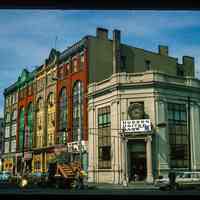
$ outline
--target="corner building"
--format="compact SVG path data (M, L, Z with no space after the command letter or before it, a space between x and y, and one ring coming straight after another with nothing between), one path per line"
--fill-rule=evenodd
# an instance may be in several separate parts
M167 177L170 169L181 170L200 170L199 146L200 142L199 131L200 97L199 93L200 85L200 81L194 78L194 58L183 55L182 63L178 63L178 59L169 56L168 47L160 45L158 53L148 51L122 44L120 40L120 31L113 31L113 41L107 49L112 57L112 64L107 63L102 67L107 69L95 74L95 81L89 84L88 93L88 129L89 157L88 182L124 184L129 183L135 179L136 175L138 180L144 181L151 183L160 175ZM144 121L150 118L151 126L151 131L133 131L125 132L121 125L122 121L135 120L138 124L140 120Z

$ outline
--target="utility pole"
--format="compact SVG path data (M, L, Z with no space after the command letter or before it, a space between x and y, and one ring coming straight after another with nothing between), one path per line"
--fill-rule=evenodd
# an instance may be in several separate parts
M190 121L191 123L190 114L190 96L188 96L188 153L189 167L189 171L191 171L191 146L190 131Z

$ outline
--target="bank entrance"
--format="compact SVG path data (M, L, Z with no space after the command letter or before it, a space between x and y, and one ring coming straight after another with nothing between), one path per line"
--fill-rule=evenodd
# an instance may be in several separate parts
M132 140L134 141L130 141L127 143L128 149L128 171L129 181L142 181L146 179L147 173L146 153L146 144L144 140Z

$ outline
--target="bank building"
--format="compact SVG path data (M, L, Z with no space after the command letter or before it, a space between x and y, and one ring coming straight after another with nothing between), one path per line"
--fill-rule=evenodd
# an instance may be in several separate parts
M113 40L113 63L109 66L102 66L101 71L95 76L96 80L89 84L88 95L88 131L89 154L88 181L99 183L107 183L126 184L134 180L139 180L151 183L160 176L168 176L169 169L180 170L200 170L200 158L199 149L200 139L199 128L200 113L199 90L200 84L199 80L195 79L194 58L187 56L183 56L182 63L178 63L178 59L169 56L168 47L160 45L157 53L151 52L141 49L121 44L120 39L120 31L117 31ZM104 73L104 79L99 76Z

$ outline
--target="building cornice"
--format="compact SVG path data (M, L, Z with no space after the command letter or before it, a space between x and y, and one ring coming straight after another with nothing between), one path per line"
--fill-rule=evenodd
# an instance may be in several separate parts
M194 92L199 93L200 87L200 80L190 77L185 77L185 78L168 75L164 73L160 72L152 71L151 72L139 73L122 73L114 74L109 78L97 83L93 83L89 85L89 90L88 96L90 100L90 98L94 98L119 90L128 90L146 88L150 88L173 89L178 91L189 92Z

